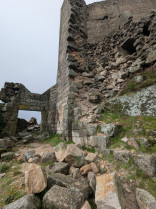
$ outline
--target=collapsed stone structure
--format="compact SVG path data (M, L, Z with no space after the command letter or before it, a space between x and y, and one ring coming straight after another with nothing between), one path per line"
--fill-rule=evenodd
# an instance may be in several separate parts
M145 89L144 93L138 93L137 98L133 94L126 105L127 97L124 101L124 96L118 96L125 87L129 79L136 76L136 81L138 73L148 70L156 71L156 19L156 0L138 0L134 1L130 0L108 0L86 5L85 0L64 0L61 11L59 59L57 81L56 85L51 88L41 95L32 93L21 84L6 83L0 94L0 99L5 103L3 107L3 112L7 123L4 131L5 135L15 135L17 122L18 110L22 110L41 111L42 115L41 131L45 131L61 133L66 140L72 139L78 143L83 136L83 143L88 143L84 141L92 140L90 144L94 143L93 137L97 131L96 117L100 110L106 102L116 107L120 104L121 110L131 115L147 115L156 116L156 109L155 105L156 99L156 87L153 83L147 86L151 86ZM135 102L135 111L131 111L130 105L133 106ZM98 135L95 140L100 140ZM101 107L97 106L101 103Z

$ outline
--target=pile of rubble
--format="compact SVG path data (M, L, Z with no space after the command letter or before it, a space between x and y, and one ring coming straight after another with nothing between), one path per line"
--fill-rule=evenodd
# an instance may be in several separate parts
M90 199L93 198L97 208L100 209L106 209L115 208L113 209L125 208L123 189L120 181L120 177L113 171L109 170L109 166L100 159L101 154L88 152L87 150L83 151L79 146L72 144L67 145L62 143L48 151L50 152L38 153L34 150L30 150L18 156L17 160L30 163L25 173L25 182L27 195L10 204L5 206L4 209L24 209L28 208L39 209L39 208L50 209L56 208L57 209L90 209L94 206L89 205ZM137 188L136 191L136 197L138 204L141 209L145 208L154 209L156 205L156 201L154 197L144 190ZM43 169L40 165L41 164L50 164ZM106 174L104 174L106 168L110 171Z

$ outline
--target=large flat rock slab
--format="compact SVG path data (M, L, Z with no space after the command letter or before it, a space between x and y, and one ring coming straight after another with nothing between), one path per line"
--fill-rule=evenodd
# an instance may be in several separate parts
M110 173L112 174L106 174L99 176L96 177L96 185L95 200L97 207L97 209L124 209L124 204L123 200L122 191L117 175L114 173Z
M80 209L82 206L84 202L83 194L78 191L75 190L74 192L68 188L63 187L56 185L55 185L47 192L43 198L43 208L46 209L70 209L68 208L76 209Z
M41 166L35 164L31 164L28 169L25 173L25 178L26 190L28 194L37 193L39 193L43 191L47 186L47 180L46 175L42 169Z
M48 178L48 188L49 190L52 186L57 185L68 188L69 189L73 191L78 191L83 194L84 200L88 198L90 190L89 185L86 183L81 183L81 182L76 180L69 176L67 176L63 174L59 173L55 173L57 174L51 174Z

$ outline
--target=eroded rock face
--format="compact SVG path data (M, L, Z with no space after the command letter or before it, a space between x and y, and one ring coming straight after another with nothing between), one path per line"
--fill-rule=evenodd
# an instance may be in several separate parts
M85 164L85 160L84 153L75 145L72 144L68 145L66 152L66 154L65 161L69 163L71 165L75 167L80 167L84 165Z
M86 157L85 158L86 161L89 162L94 162L96 160L97 156L97 154L93 153L88 153Z
M57 160L62 162L65 158L66 157L66 153L67 145L63 144L65 143L60 143L59 145L54 148L54 150Z
M102 152L107 149L107 147L110 142L110 140L108 136L91 136L88 141L88 145L90 145L91 146L100 149L98 150Z
M3 207L5 208L2 209L41 209L41 202L39 198L33 194L29 194L31 195L27 195L10 204Z
M96 186L95 201L98 209L109 209L111 208L116 209L120 209L124 208L123 198L122 194L121 189L119 186L118 179L115 173L111 173L113 174L107 174L99 176L96 177Z
M80 209L83 204L84 200L82 193L80 193L77 191L73 191L67 188L58 186L59 185L55 185L47 192L43 198L43 208L46 209L70 209L68 208L76 209Z
M136 191L136 198L139 205L140 209L155 209L156 207L156 199L148 192L142 189L137 188Z
M156 172L156 155L144 154L133 154L132 157L134 162L143 172L149 176L154 177L154 176Z
M113 155L114 153L114 158L125 163L129 163L130 157L130 152L128 151L118 151L114 150Z
M55 162L56 161L56 157L54 152L46 152L48 153L43 153L43 155L41 157L41 162L44 163L51 162Z
M14 145L14 142L6 138L2 138L4 139L0 139L0 150L1 148L5 148L5 149L14 147L15 143Z
M56 163L53 165L48 166L48 172L49 174L56 173L61 173L67 175L69 174L69 167L70 167L68 163L63 162L60 162Z
M51 174L48 178L48 189L49 189L55 185L57 185L68 188L69 189L74 191L78 191L83 194L84 199L87 199L89 195L90 189L89 190L89 185L86 183L82 183L79 181L72 178L73 177L63 175L63 174L58 173L56 174Z
M109 108L113 110L117 105L119 109L120 107L120 112L124 113L122 114L127 114L132 116L145 115L149 115L155 117L156 117L156 109L155 105L156 101L156 92L156 85L154 85L149 87L148 87L141 90L132 94L129 94L114 98L109 101L110 106L111 107ZM116 110L117 112L117 109Z
M47 181L46 176L44 172L41 167L41 166L35 164L31 164L29 167L27 172L25 172L25 177L26 191L28 194L37 193L39 193L43 191L47 186Z
M101 126L101 131L104 135L109 136L111 137L117 135L115 134L119 133L121 126L117 124L104 124L102 125Z

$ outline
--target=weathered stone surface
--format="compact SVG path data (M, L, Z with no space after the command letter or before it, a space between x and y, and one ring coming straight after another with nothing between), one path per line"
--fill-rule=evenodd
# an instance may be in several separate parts
M95 174L93 172L89 172L87 177L88 179L89 185L94 193L95 193L96 187L96 183Z
M154 177L154 176L156 172L156 156L154 155L147 154L143 153L145 154L133 154L132 157L134 162L143 172L149 176Z
M29 170L25 172L25 179L26 189L27 193L31 194L34 193L39 193L43 191L47 186L47 181L46 176L44 172L41 167L41 166L35 164L31 164L28 169Z
M156 51L156 49L149 48L148 50L150 51L147 56L146 60L146 64L149 64L155 61L156 59L156 55L155 57Z
M86 161L88 162L92 162L96 160L97 158L97 154L95 153L88 153L86 157L85 158Z
M85 201L85 202L82 208L80 209L91 209L91 207L88 201Z
M118 106L118 111L124 113L122 114L127 114L133 116L143 115L147 115L155 117L156 115L156 106L155 108L156 99L155 95L156 89L156 85L154 85L149 87L148 87L141 90L132 94L125 95L109 100L109 108L113 110L114 108ZM117 109L116 110L117 112Z
M110 142L110 141L109 137L105 136L93 136L91 137L90 137L88 141L88 145L90 145L90 146L98 148L101 152L105 150Z
M69 189L74 191L78 191L78 192L83 194L84 198L87 199L89 194L89 185L86 183L81 183L81 182L76 180L69 176L67 176L63 174L58 173L56 174L51 174L48 178L48 188L49 190L52 186L57 185L68 188Z
M66 154L65 161L69 163L71 165L75 167L80 167L84 165L85 164L85 160L84 153L75 145L72 144L68 145L66 152Z
M68 163L62 162L57 162L59 163L55 163L54 165L50 170L49 174L52 173L61 173L67 175L69 174L69 167L70 167Z
M156 199L148 192L142 189L137 188L136 191L136 198L139 205L140 209L155 209L156 207Z
M120 151L114 150L113 154L115 159L121 161L125 163L129 163L130 157L130 152L126 151Z
M62 162L62 160L63 162L66 156L67 145L63 143L61 143L55 147L54 147L53 151L54 150L57 160Z
M31 158L27 161L30 163L37 163L41 160L40 159L39 157L33 157L35 158Z
M29 194L31 195L27 195L19 199L8 205L4 206L4 208L2 209L41 209L41 202L39 198L40 197L38 197L33 194Z
M10 148L14 147L15 143L14 145L14 142L8 139L7 139L3 138L5 139L0 139L0 148Z
M139 145L138 144L134 138L129 138L125 137L120 140L126 143L126 144L132 147L133 147L138 150L139 149Z
M138 144L133 138L129 138L131 139L128 139L127 144L132 147L133 147L138 150L139 149L139 145Z
M55 152L46 152L48 153L43 153L41 157L41 162L43 163L52 162L56 162L56 159Z
M31 151L27 151L25 154L26 159L27 161L31 158L33 158L35 154L35 150L29 150Z
M9 161L11 160L15 157L15 153L11 152L9 152L1 154L1 157L2 161Z
M70 209L68 208L76 209L80 209L85 199L84 198L82 194L77 191L73 191L67 188L56 185L55 185L47 192L43 198L43 208L46 209Z
M98 169L97 165L93 162L89 164L91 167L92 172L95 174L97 174L99 171L99 167Z
M91 95L90 94L89 101L89 102L94 103L100 103L101 102L101 98L99 94L100 93L95 93ZM85 84L86 84L86 83L85 82Z
M110 137L114 136L119 133L121 126L117 124L104 124L102 125L101 126L101 131L104 135L108 136L112 136Z
M30 142L34 140L34 136L33 135L29 135L24 137L21 139L26 141L29 142Z
M111 173L113 174L106 174L99 176L96 177L96 187L95 200L98 209L111 209L109 208L118 209L124 208L123 198L122 193L117 177L115 173Z
M82 175L84 175L88 174L88 171L89 173L92 169L90 165L91 164L88 164L80 168L80 171Z
M74 179L81 180L79 179L83 179L83 177L82 176L79 168L75 168L73 172L73 175L72 175Z

